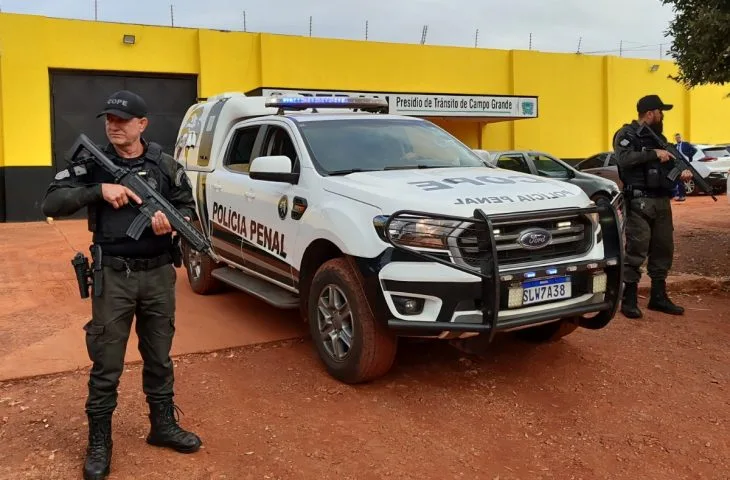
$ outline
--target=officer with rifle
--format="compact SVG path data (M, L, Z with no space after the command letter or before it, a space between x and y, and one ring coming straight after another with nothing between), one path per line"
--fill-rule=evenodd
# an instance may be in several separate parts
M640 318L642 313L638 306L638 286L641 276L641 267L648 258L647 272L651 280L651 290L648 309L681 316L685 310L671 301L666 293L666 278L672 265L674 252L672 211L670 200L673 194L673 187L678 177L684 181L694 177L698 184L705 182L667 141L663 134L664 112L672 109L673 105L663 103L658 95L646 95L637 102L638 119L622 126L614 135L613 144L620 178L624 185L626 212L625 237L626 247L626 260L624 274L624 288L621 311L628 318Z
M182 167L156 143L147 141L142 136L148 124L146 103L140 96L128 91L119 91L110 96L98 117L105 116L106 133L109 143L100 152L123 172L133 172L136 178L145 179L154 195L143 195L144 189L133 190L117 182L113 175L90 157L73 158L68 168L59 172L49 187L42 208L47 217L70 216L83 207L88 207L88 225L92 235L92 319L84 326L88 354L93 363L88 384L88 395L85 406L89 428L84 479L103 479L109 474L112 454L112 415L117 405L117 389L124 366L124 357L134 315L143 364L142 385L149 408L150 430L146 441L152 445L167 447L183 453L193 453L201 447L201 440L197 435L181 428L177 422L177 407L173 401L174 372L170 354L175 328L175 286L177 273L173 265L180 266L182 254L177 240L181 230L189 235L183 222L196 218L192 187ZM88 289L84 272L89 260L79 254L72 262L79 278L82 298ZM138 221L143 202L146 208L154 208L144 224ZM143 225L134 236L129 234L132 224ZM181 229L173 236L171 217ZM168 200L168 208L159 207Z

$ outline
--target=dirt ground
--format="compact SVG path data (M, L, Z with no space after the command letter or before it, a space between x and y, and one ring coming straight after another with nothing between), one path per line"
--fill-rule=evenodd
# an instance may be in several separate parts
M648 312L642 321L631 321L620 315L606 329L596 332L579 330L556 344L535 346L504 336L480 356L466 356L444 342L401 341L397 363L388 376L371 384L355 387L340 384L325 374L307 338L218 350L214 352L176 356L176 399L184 413L180 421L200 434L206 445L197 455L184 456L144 444L148 427L139 364L130 364L123 377L114 428L113 479L290 479L335 478L624 479L730 478L730 350L730 291L719 291L672 294L688 311L685 317L672 317ZM75 306L47 300L50 292L77 301L78 295L68 277L69 246L49 247L40 225L0 227L0 236L15 228L38 228L20 247L2 243L0 315L0 371L29 371L25 364L43 354L46 361L64 364L81 335L73 329L89 307L76 301ZM88 370L80 370L26 379L0 381L0 479L80 479L87 431L83 411ZM674 206L676 248L674 272L727 277L730 265L730 207L724 195L716 203L700 196ZM229 312L239 312L238 323L259 325L253 338L249 328L237 327L235 316L206 333L207 316L191 315L177 330L183 345L213 345L224 328L241 328L242 344L264 341L267 310L257 303L235 303L236 292L222 296ZM274 329L297 317L271 313ZM180 274L178 290L188 302L186 278ZM60 328L72 328L72 332L45 343ZM42 261L33 253L43 250Z
M201 435L206 447L195 455L185 456L144 444L147 428L139 365L130 366L123 376L114 429L113 479L316 479L397 479L670 479L691 478L726 479L730 470L730 350L730 293L708 296L678 296L690 313L685 319L652 314L639 323L620 318L600 332L577 331L559 343L535 347L505 336L479 357L466 356L442 342L403 341L395 368L384 378L369 385L353 387L340 384L324 374L308 339L185 357L177 359L177 399L183 412L181 422ZM83 409L86 377L82 372L1 384L0 393L0 479L78 479L86 437Z
M672 273L681 273L720 277L730 277L730 206L726 195L716 196L718 202L713 202L709 196L690 197L684 202L672 202L675 231L675 256Z

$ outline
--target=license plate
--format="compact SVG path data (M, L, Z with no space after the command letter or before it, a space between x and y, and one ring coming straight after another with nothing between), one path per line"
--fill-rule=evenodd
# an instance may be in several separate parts
M571 297L571 282L570 277L554 277L556 278L540 279L523 283L523 305L527 305L544 302L552 301L569 298Z

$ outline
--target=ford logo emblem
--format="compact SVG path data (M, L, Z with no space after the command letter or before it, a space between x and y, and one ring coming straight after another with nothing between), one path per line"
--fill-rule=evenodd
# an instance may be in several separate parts
M523 248L533 250L541 249L550 244L552 237L550 232L541 228L531 228L520 233L518 237L517 241Z

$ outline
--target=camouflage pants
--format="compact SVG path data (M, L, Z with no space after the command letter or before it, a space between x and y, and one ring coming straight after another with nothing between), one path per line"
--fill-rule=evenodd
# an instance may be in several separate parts
M169 264L146 271L118 271L106 265L103 269L103 291L100 297L92 296L92 320L85 325L87 350L93 365L90 373L86 411L89 415L111 414L117 406L117 390L124 367L125 354L133 318L136 317L136 332L139 340L138 347L143 361L142 386L148 402L156 402L172 398L174 377L172 361L169 356L175 330L175 286L177 273L173 265Z
M647 273L652 279L661 280L666 278L672 265L674 249L673 232L674 230L670 198L636 198L630 200L625 227L626 257L624 276L624 281L628 283L638 283L641 277L641 267L648 259L647 268Z

